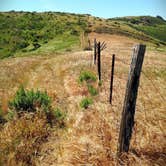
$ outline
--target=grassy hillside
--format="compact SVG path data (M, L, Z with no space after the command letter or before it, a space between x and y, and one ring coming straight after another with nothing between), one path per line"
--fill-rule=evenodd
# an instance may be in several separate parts
M0 59L7 57L18 56L42 53L49 53L56 52L69 51L76 47L79 48L82 44L82 40L83 36L91 32L104 33L124 35L130 37L155 44L156 46L165 45L166 43L166 21L159 17L142 16L140 17L127 17L108 19L103 19L95 17L88 15L83 15L67 13L53 12L35 13L37 12L15 12L14 11L10 12L0 13Z
M83 17L79 16L71 15L60 13L53 13L49 12L47 13L13 12L7 13L0 13L0 37L1 35L0 44L0 58L12 56L17 52L21 50L23 52L32 52L44 46L50 47L50 42L55 45L55 49L50 50L58 50L69 49L73 45L78 45L79 37L82 31L85 31L87 26L85 21ZM51 41L54 40L54 42Z
M139 41L125 36L104 34L91 33L89 37L92 42L95 38L100 41L107 41L107 48L102 51L102 74L102 82L97 82L97 66L92 64L92 52L88 51L81 51L62 54L58 56L35 56L30 56L11 58L7 58L0 61L0 165L5 166L16 166L20 165L29 166L48 166L53 165L62 166L93 165L100 166L117 165L140 166L165 165L166 161L165 148L166 143L165 136L165 120L166 72L166 54L162 52L154 51L147 49L142 71L136 108L135 122L129 154L123 154L121 158L116 158L119 129L129 68L131 61L131 47ZM112 54L116 55L112 106L109 102L110 74ZM53 46L57 38L50 40L50 48L44 49L45 45L41 46L36 52L45 51L49 52L52 44ZM20 88L21 83L24 87ZM60 42L58 37L56 41Z
M166 41L166 21L159 16L155 17L147 16L141 16L139 17L127 17L111 19L111 20L115 20L126 24L131 27L139 31L141 31L147 35L153 38L153 39L157 39L157 40L161 41L161 44L163 41L163 45Z

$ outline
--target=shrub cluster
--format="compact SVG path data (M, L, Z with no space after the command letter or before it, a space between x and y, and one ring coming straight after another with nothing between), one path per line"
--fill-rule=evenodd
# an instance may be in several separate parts
M51 103L51 99L48 95L47 92L42 92L38 90L37 91L31 90L25 90L23 86L21 86L16 93L14 99L9 102L9 106L10 110L8 112L7 119L10 120L16 115L14 114L25 113L31 112L34 113L42 111L46 115L47 121L52 127L52 123L55 122L55 124L62 126L64 126L64 121L65 115L59 108L57 109L52 108Z
M51 104L51 100L49 96L48 96L46 92L40 92L38 89L36 92L32 89L33 90L25 90L23 86L21 86L18 91L17 91L15 96L13 100L9 102L9 105L10 109L13 109L19 112L19 111L34 112L41 108L46 112L48 112L50 108Z
M79 82L81 82L81 83L85 81L88 82L94 82L98 79L97 78L94 73L93 73L89 71L82 71L79 77Z
M8 114L4 116L0 109L0 122L5 117L8 121L8 125L1 125L0 132L0 165L36 165L35 161L35 157L40 151L41 144L46 141L50 131L51 131L49 126L48 128L48 124L53 125L53 123L58 127L64 127L64 119L66 115L58 108L52 108L51 104L51 100L47 93L45 92L30 90L25 90L23 86L21 86L16 93L14 99L9 102L9 107Z
M95 88L91 85L86 85L88 86L88 90L91 95L94 96L98 94L97 89Z
M89 106L89 105L93 104L93 100L91 98L87 98L87 97L83 99L80 103L80 107L83 108L87 109Z
M81 83L85 82L89 93L90 93L91 96L96 96L98 93L97 89L95 88L93 84L96 82L97 78L95 74L89 71L82 71L79 77L79 82ZM89 106L89 105L93 104L93 102L92 98L89 98L85 97L85 98L81 100L80 105L81 108L83 108L87 109Z
M65 34L69 34L72 36L79 36L80 32L84 31L87 27L86 20L82 19L78 16L77 15L73 16L63 13L65 14L59 13L45 13L17 12L11 11L13 12L10 12L0 13L0 23L1 21L0 28L1 29L0 34L1 38L0 39L0 58L4 58L6 57L13 56L16 52L21 50L22 51L28 50L32 51L38 49L46 41L52 40L52 39L57 37L59 35L63 36ZM67 16L71 16L72 19L63 19ZM34 49L29 49L28 46L32 47L30 46L33 45Z

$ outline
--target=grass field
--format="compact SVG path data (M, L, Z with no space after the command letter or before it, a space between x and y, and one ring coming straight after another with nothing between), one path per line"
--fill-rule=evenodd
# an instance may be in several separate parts
M99 87L97 82L92 83L98 93L94 96L90 95L86 83L80 84L79 79L81 71L89 70L97 76L96 66L92 65L92 51L61 52L61 54L54 53L56 46L52 47L57 41L53 39L34 52L33 56L27 56L4 59L0 61L0 96L1 106L4 116L8 110L8 101L13 98L15 93L22 83L26 89L38 89L42 91L47 91L52 100L52 105L61 109L66 115L65 124L65 128L60 128L56 126L50 128L43 117L39 114L35 115L35 124L33 119L24 117L7 122L4 126L1 126L0 139L5 139L0 144L0 149L4 149L0 153L1 164L12 165L41 165L45 166L52 165L117 165L117 160L116 153L120 121L126 85L133 45L140 42L139 40L117 35L91 33L89 36L91 43L95 37L98 41L106 41L107 45L107 49L102 52L102 85ZM166 88L165 84L166 76L166 54L163 47L163 51L156 51L156 45L144 42L148 45L142 71L137 103L134 130L129 154L124 154L121 160L126 165L164 165L166 161L165 149L166 145L165 136L165 102ZM113 52L116 56L113 101L113 106L108 103L109 96L109 89L111 62ZM86 109L80 107L80 102L85 98L92 98L93 101L90 106ZM21 128L22 123L26 132L26 138L21 134L25 131ZM72 45L64 43L60 50ZM70 42L75 44L75 39L71 38ZM37 140L36 146L32 145ZM5 138L5 132L9 139ZM7 151L8 147L12 149ZM42 52L46 53L41 56Z

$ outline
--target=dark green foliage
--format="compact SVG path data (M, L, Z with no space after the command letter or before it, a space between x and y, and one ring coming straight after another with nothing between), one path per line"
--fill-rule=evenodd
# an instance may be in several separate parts
M64 125L64 119L65 121L66 114L59 109L60 108L56 108L52 111L53 119L54 119L56 124L59 124L60 127L64 127L65 123Z
M93 100L91 98L87 98L87 97L83 99L82 100L80 103L80 107L83 108L87 109L92 103L93 105Z
M94 73L93 73L89 71L82 71L79 77L79 82L83 83L82 82L84 81L89 82L94 82L98 79L97 78Z
M39 43L35 42L33 43L34 49L32 50L34 50L38 49L41 45Z
M158 16L155 17L161 20L164 21L165 21L162 17L158 15Z
M93 85L88 85L88 90L91 95L94 96L98 94L97 89L92 86Z
M64 13L48 12L43 13L29 12L16 12L13 11L9 12L1 12L0 15L0 49L0 58L3 58L12 56L19 51L22 50L30 45L34 45L34 50L38 49L43 43L44 45L46 40L47 42L55 38L59 35L70 34L74 36L79 36L81 32L85 30L87 26L86 21L82 18L80 18L80 16L69 14ZM71 16L71 20L65 18Z
M42 108L45 112L49 112L49 109L51 105L51 100L49 96L48 96L46 92L40 92L38 89L36 92L33 90L26 90L21 86L18 91L17 91L15 96L13 100L9 102L9 105L10 109L13 109L17 111L34 112L38 110L36 109Z
M23 113L27 113L32 112L36 114L37 113L44 113L45 117L46 115L47 123L49 123L51 127L55 124L61 127L64 127L65 125L64 118L65 120L66 114L62 112L59 108L54 109L51 105L51 100L49 96L48 96L46 92L42 92L38 90L37 91L31 90L25 90L22 85L16 93L16 94L13 100L9 102L9 108L7 116L6 114L6 118L9 122L9 120L13 120L14 117L22 117Z
M73 35L78 36L79 34L80 33L76 30L75 29L71 30L70 34Z

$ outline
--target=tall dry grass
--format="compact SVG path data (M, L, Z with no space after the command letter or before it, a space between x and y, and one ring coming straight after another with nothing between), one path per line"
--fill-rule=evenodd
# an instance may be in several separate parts
M25 114L20 118L16 118L13 120L6 123L0 131L0 165L10 166L23 165L35 165L35 158L38 154L40 150L40 145L47 140L47 138L49 134L49 127L47 123L47 118L46 120L45 114L39 112L35 114Z

